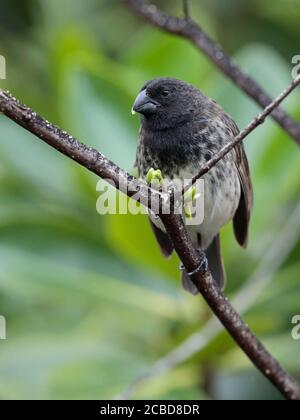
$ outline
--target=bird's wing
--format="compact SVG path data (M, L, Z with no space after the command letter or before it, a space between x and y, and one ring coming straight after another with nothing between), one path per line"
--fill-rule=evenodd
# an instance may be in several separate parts
M248 237L248 230L253 202L253 191L249 167L247 157L242 143L239 143L234 149L236 157L235 161L241 186L241 195L239 205L233 220L233 224L235 236L239 244L243 247L247 247ZM226 114L226 124L233 137L237 137L239 130L234 121Z
M246 247L248 239L248 228L250 220L251 212L253 205L253 191L248 162L246 154L243 145L239 144L235 149L237 157L236 163L239 175L241 186L241 196L238 208L235 214L233 221L234 230L236 238L238 242L241 246Z
M153 223L149 217L150 224L157 241L161 251L164 256L168 258L173 253L174 247L172 242L167 233L164 232L157 227Z

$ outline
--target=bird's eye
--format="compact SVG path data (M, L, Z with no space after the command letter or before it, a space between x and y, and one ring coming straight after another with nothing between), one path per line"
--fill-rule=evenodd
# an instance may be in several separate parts
M168 96L170 92L167 90L163 90L162 92L162 96L164 96L164 97Z

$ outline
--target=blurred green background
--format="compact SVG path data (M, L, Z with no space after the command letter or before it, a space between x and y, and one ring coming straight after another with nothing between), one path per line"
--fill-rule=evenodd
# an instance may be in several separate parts
M7 319L7 341L0 341L0 399L43 399L112 398L119 394L138 376L204 325L211 316L202 298L189 296L181 288L176 257L167 262L161 257L144 216L99 216L96 212L96 177L59 154L4 117L0 117L0 312ZM258 107L221 74L210 62L186 41L164 34L140 21L118 0L9 0L1 3L0 28L0 53L7 59L7 79L0 84L45 117L67 130L84 142L97 148L128 171L133 167L139 121L130 114L132 102L144 81L157 76L172 76L189 81L220 102L242 128L259 111ZM298 147L273 121L269 120L245 141L254 181L255 201L249 248L244 252L234 241L231 226L225 228L222 240L228 278L228 294L232 299L252 275L252 301L245 315L247 322L284 366L300 378L300 342L291 339L292 317L300 312L299 294L300 276L300 214L299 210L300 158ZM292 57L300 53L299 36L300 1L191 0L192 13L195 19L274 97L291 81ZM205 341L202 350L168 372L145 380L133 391L132 398L209 399L278 399L280 395L260 376L225 332ZM284 107L300 121L299 90L285 102ZM181 0L157 2L163 9L181 15ZM257 283L263 289L257 293Z

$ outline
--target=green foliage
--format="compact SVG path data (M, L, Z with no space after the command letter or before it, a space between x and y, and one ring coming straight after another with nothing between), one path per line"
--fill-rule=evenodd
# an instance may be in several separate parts
M0 341L0 398L96 398L112 398L149 366L202 326L207 318L207 308L201 300L188 295L181 289L177 257L167 261L161 257L146 217L129 215L99 216L95 211L97 178L49 148L0 115L0 313L7 318L7 341ZM130 110L136 93L145 80L160 75L174 76L190 81L220 102L242 128L258 111L257 106L226 79L207 60L185 41L140 25L119 2L65 1L36 0L23 2L22 34L3 25L0 30L0 53L8 58L8 80L0 83L45 116L103 153L127 170L132 171L138 130L138 118L131 117ZM245 141L254 180L255 202L249 250L243 251L236 246L230 226L225 229L222 240L229 282L227 291L233 295L255 269L299 200L300 158L298 147L270 119ZM136 398L210 398L204 386L209 373L213 379L211 393L218 398L277 397L224 332L192 359L166 375L149 380L137 391ZM299 262L300 244L247 315L247 320L280 361L294 373L299 374L299 343L291 339L291 318L299 311ZM268 28L264 31L261 21L267 14L270 25L275 25L281 35L285 34L296 17L285 8L283 21L280 7L263 4L251 18L262 32L265 43L252 43L250 35L236 50L236 41L225 40L227 49L233 49L238 63L261 82L274 97L289 82L291 66L275 46L268 44ZM223 34L228 15L215 17L208 7L202 15L204 26ZM16 8L19 3L15 0L8 3L2 14L15 23L22 18ZM299 94L295 93L285 104L290 113L300 117ZM235 7L243 10L243 2L234 1ZM200 9L198 5L193 5L197 17ZM258 384L260 395L254 389L253 383Z

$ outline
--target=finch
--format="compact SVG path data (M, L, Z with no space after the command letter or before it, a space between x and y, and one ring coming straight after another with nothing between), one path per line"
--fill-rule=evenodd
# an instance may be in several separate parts
M202 166L239 133L239 129L231 117L213 100L204 95L199 89L183 81L171 78L158 78L145 83L133 104L133 111L141 114L140 136L136 156L136 165L140 178L145 179L150 170L160 170L163 179L168 181L192 179L199 171ZM216 282L221 289L225 287L226 276L220 248L220 231L224 225L232 221L236 240L242 247L246 247L248 239L248 229L253 202L253 192L248 162L243 145L239 144L203 176L204 184L204 218L202 224L186 226L194 245L205 252L209 267ZM159 218L151 218L151 224L162 253L167 257L172 254L174 247ZM184 269L182 275L183 287L194 295L198 292L188 273Z

